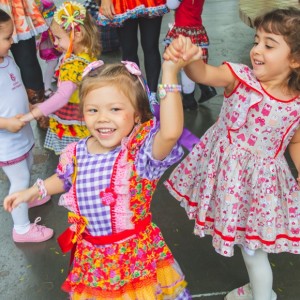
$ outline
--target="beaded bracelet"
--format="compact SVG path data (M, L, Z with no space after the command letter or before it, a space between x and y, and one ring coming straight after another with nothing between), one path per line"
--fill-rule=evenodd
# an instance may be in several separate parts
M44 182L42 179L38 178L35 183L34 186L36 186L38 189L39 197L38 195L38 200L40 200L46 197L47 195L47 191L45 187Z
M181 92L182 90L182 89L181 85L175 84L159 84L158 87L158 95L160 99L164 99L166 96L168 91L169 92Z

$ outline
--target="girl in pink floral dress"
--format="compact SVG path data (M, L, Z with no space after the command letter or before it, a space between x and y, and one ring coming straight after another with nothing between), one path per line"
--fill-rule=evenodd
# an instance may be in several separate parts
M90 64L84 72L79 92L85 123L91 134L89 137L68 145L61 155L56 174L44 181L38 180L36 185L24 191L10 195L4 201L5 209L10 210L19 203L31 201L33 195L42 195L66 192L60 199L60 204L70 210L68 221L72 225L57 239L64 252L72 250L71 258L73 267L63 285L63 290L70 293L71 299L126 300L186 300L190 298L182 272L165 242L159 229L151 220L150 206L152 197L159 179L168 168L182 157L183 151L177 142L183 130L183 112L180 94L181 87L177 83L177 74L184 65L184 60L176 64L164 62L163 66L162 83L159 87L161 98L160 123L151 114L149 102L149 93L136 63L125 61L117 64L105 65L100 60ZM201 55L195 55L197 60Z
M253 69L241 64L226 63L218 67L207 65L201 60L189 64L185 69L192 80L205 84L225 87L224 101L218 120L205 134L191 152L174 171L166 183L167 188L175 198L179 200L190 218L195 220L194 233L202 237L207 234L212 235L213 246L219 254L230 257L234 254L234 245L240 245L251 283L230 292L225 300L242 299L256 299L275 300L277 295L272 291L272 272L268 259L268 253L288 252L300 255L300 179L295 180L284 156L287 146L299 176L300 167L300 41L298 33L300 32L300 10L291 8L274 10L255 20L256 33L254 44L250 54ZM191 44L188 38L181 36L167 48L164 58L176 61L181 57L187 60L192 55L202 50Z

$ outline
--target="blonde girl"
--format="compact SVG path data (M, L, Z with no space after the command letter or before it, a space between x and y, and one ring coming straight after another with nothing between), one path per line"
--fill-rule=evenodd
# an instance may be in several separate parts
M42 116L50 116L50 122L45 141L44 147L53 151L58 155L70 143L90 135L86 127L79 112L79 108L78 85L81 80L83 71L88 64L96 59L100 53L100 44L98 39L99 35L97 28L92 19L81 4L74 2L65 2L56 11L50 28L54 38L54 46L60 51L65 53L64 57L59 67L58 82L58 88L54 95L42 104L35 107L21 119L27 122L34 119L38 119Z
M62 288L71 295L71 299L126 299L130 300L167 299L191 299L185 287L184 276L166 244L159 229L151 220L150 208L152 196L159 179L166 169L179 160L184 152L177 142L183 130L183 111L180 94L181 87L177 82L177 74L184 62L175 63L167 62L163 63L162 84L158 86L161 97L160 122L152 117L147 91L139 69L135 63L126 61L117 64L105 65L100 60L88 66L80 88L80 96L84 120L92 136L69 145L62 153L56 174L30 189L6 197L4 205L5 209L10 210L22 202L32 201L35 194L49 195L66 192L60 199L60 205L66 206L70 210L69 221L73 225L58 238L62 251L72 250L73 267Z

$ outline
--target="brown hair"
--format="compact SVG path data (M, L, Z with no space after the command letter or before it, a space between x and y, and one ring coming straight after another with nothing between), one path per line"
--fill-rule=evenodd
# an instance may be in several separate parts
M280 9L276 9L269 12L255 19L254 23L255 29L262 29L266 32L275 34L282 35L284 39L290 48L290 58L292 61L300 63L300 10L296 8L290 7L291 8ZM300 67L292 69L288 82L288 87L295 91L300 91Z
M80 84L79 89L79 95L81 108L81 112L83 106L84 100L87 94L92 91L101 87L107 86L109 85L117 87L125 96L129 98L137 113L139 114L141 122L145 122L153 117L150 107L148 96L144 86L140 81L138 76L131 74L122 63L116 63L114 64L106 64L88 73L83 79Z
M81 44L87 49L87 53L92 57L97 58L100 56L102 48L101 46L100 39L100 31L94 20L90 15L91 14L87 13L84 21L84 25L80 25L80 29L82 30L83 40L82 38Z
M4 10L0 9L0 27L2 23L5 23L9 21L10 19L11 21L11 18Z

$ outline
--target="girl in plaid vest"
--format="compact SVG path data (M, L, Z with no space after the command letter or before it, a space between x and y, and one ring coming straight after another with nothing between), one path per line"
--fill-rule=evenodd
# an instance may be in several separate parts
M182 157L183 151L177 142L183 130L183 112L180 94L181 86L177 84L177 74L184 64L183 60L178 63L163 62L162 84L158 86L161 98L160 123L151 113L149 102L149 92L138 67L135 63L126 61L116 64L104 65L102 61L97 61L90 64L84 72L80 90L81 105L85 123L91 134L89 137L68 145L61 155L56 174L44 181L38 180L36 185L24 191L8 196L4 202L5 209L10 210L21 202L29 202L36 196L50 195L64 192L58 203L70 210L68 220L71 225L58 239L63 253L72 250L71 260L73 267L62 287L65 291L70 293L71 299L127 299L131 300L166 299L190 299L182 272L165 242L159 229L151 220L150 208L152 197L159 179L168 168Z

